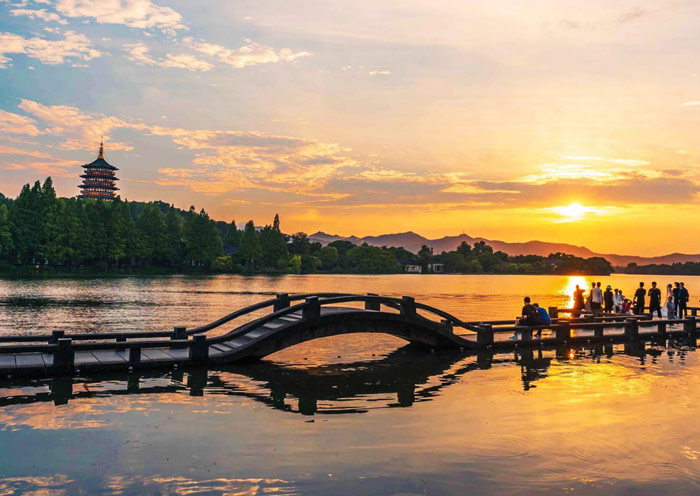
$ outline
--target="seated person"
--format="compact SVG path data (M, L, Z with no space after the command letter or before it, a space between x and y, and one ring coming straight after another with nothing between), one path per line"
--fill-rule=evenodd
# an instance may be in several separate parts
M623 302L622 304L621 311L622 314L629 314L631 311L632 303L630 299L626 298Z
M536 309L530 302L530 297L524 297L524 305L521 312L521 317L517 318L515 324L517 326L533 326L538 325L538 313ZM510 339L517 339L517 332L514 332L513 336L510 337Z
M534 303L533 305L537 311L538 315L538 325L551 325L551 318L548 313L547 310L542 307L540 307L538 303ZM540 329L536 332L535 336L539 338L542 333L542 329Z

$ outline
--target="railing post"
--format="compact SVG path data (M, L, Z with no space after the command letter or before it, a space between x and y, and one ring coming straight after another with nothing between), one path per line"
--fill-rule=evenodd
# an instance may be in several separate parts
M446 334L452 334L454 333L453 322L449 320L443 319L441 322L443 326L444 330Z
M659 323L657 328L660 336L665 339L667 336L667 324L665 323Z
M302 310L302 316L303 320L314 322L320 318L320 304L318 296L313 296L305 299L305 304Z
M122 334L116 338L116 341L119 343L123 343L127 340L125 335L123 334ZM121 351L125 350L125 347L121 346L117 346L115 349L117 350L115 351Z
M402 296L401 307L400 314L409 317L414 317L416 314L415 298L408 296Z
M477 344L482 347L492 346L494 342L494 337L493 326L490 324L480 324L477 333Z
M692 316L686 318L684 322L684 329L687 333L692 334L696 333L697 325L696 318Z
M180 340L187 339L186 327L182 326L175 326L174 329L173 333L171 336L171 340Z
M61 330L53 330L52 333L49 343L54 344L58 343L58 339L64 338L65 334L65 331Z
M604 326L599 326L601 327L595 327L594 330L594 336L597 338L603 338L604 336Z
M289 295L286 293L281 293L276 295L276 300L273 307L274 313L285 308L288 308L290 305Z
M141 360L141 348L135 347L131 347L133 348L129 348L129 364L135 364L140 362Z
M637 319L627 319L625 322L625 335L630 338L635 339L638 337L639 331L639 325Z
M365 301L365 310L380 311L381 309L381 303L377 301ZM367 293L367 296L374 297L378 296L377 294L373 293Z
M59 338L57 342L58 348L54 355L54 366L65 368L72 368L74 365L74 359L75 353L72 347L72 338Z
M189 349L189 358L197 362L204 362L208 360L209 354L209 346L205 335L195 335L192 343Z
M521 331L521 341L526 342L532 341L532 334L533 330L528 326L527 327L519 331L520 333ZM514 331L518 333L518 330Z
M551 306L548 308L548 312L549 314L551 319L558 319L558 307L555 307Z
M569 322L562 322L557 325L555 332L555 336L558 341L565 342L569 340L571 336L571 330Z
M697 317L698 309L699 308L694 307L692 308L691 309L691 314L693 317Z

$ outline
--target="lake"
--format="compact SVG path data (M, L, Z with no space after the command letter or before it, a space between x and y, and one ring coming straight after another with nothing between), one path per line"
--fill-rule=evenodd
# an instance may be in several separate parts
M697 351L677 342L667 346L625 345L475 356L456 352L426 352L409 349L397 338L371 334L355 334L314 341L285 350L258 362L225 367L0 383L0 494L371 494L688 494L700 492L700 364ZM700 277L614 275L609 277L434 275L355 276L313 275L274 278L229 276L92 279L0 280L0 334L46 333L55 328L73 332L167 330L176 325L196 326L278 293L347 292L410 295L466 320L511 318L518 314L525 294L544 306L570 306L573 286L595 279L632 294L638 283L685 281L695 305Z

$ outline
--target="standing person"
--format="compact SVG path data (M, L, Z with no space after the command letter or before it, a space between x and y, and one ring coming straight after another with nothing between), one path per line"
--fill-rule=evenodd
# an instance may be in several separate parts
M542 307L541 308L537 302L533 304L538 314L538 325L551 325L551 318L548 313L546 309ZM535 335L536 337L540 338L542 334L542 329L538 329Z
M666 294L665 301L667 301L669 297L673 298L673 288L672 284L668 283L666 287Z
M634 307L634 314L639 315L644 314L645 302L646 291L644 288L644 282L640 282L639 287L636 291L634 297L633 301Z
M574 318L580 317L581 312L584 307L584 290L580 289L579 285L576 285L576 288L573 294L574 300L573 310L573 314Z
M675 318L675 304L673 300L673 296L672 295L667 298L667 299L665 307L667 316L667 319L670 319Z
M608 285L603 295L603 298L605 306L604 309L605 313L612 313L614 304L614 296L612 290L612 286Z
M679 297L678 307L677 309L679 318L687 318L687 304L689 300L689 292L685 287L683 282L680 282Z
M674 313L674 317L678 316L679 303L680 287L680 283L675 281L674 286L673 292L674 308L675 306Z
M621 290L617 289L617 287L614 291L613 301L614 305L613 307L615 313L621 313L622 307L622 305L624 301L624 297L621 291Z
M655 311L660 319L662 317L661 310L661 290L657 287L657 283L653 280L652 287L648 290L649 302L649 307L652 318Z
M594 286L591 291L591 310L595 316L599 315L601 312L603 300L603 293L601 287L601 283L597 282Z
M535 307L530 303L531 301L530 297L524 297L524 305L521 311L521 316L516 319L515 326L536 326L538 323L538 313ZM517 339L517 331L515 331L513 335L509 339Z

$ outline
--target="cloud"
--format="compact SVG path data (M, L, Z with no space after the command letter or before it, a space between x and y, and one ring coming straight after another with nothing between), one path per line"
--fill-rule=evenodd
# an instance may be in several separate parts
M247 39L245 40L246 44L237 49L230 49L217 44L200 41L196 41L191 38L187 37L182 40L184 45L196 51L221 62L232 66L236 68L243 68L249 66L263 64L283 62L294 62L300 58L312 55L306 51L294 52L288 48L277 50L272 47L260 44Z
M47 124L46 133L61 137L65 140L60 146L65 149L78 150L93 149L99 142L103 134L109 139L109 133L113 128L128 127L129 124L115 117L93 116L86 114L74 107L66 106L47 106L31 100L22 99L20 103L19 108ZM109 148L113 150L130 150L134 147L119 142L109 141Z
M62 25L66 25L67 21L60 16L54 12L49 12L44 9L12 9L10 13L14 16L24 16L28 17L32 19L37 18L42 20L46 22L56 22Z
M7 170L33 170L44 174L67 177L68 176L74 176L74 172L65 170L81 164L73 160L64 160L42 152L34 151L29 151L8 146L0 145L0 154L3 158L0 169ZM15 157L22 157L22 161L17 161Z
M90 42L84 35L69 31L65 31L63 39L57 40L49 40L38 38L24 38L18 35L10 33L0 33L0 68L7 68L10 60L6 55L13 54L24 54L31 58L38 59L43 63L51 65L62 64L68 57L86 61L99 57L103 54L92 47Z
M156 59L150 56L150 49L143 43L134 43L136 44L124 45L128 53L128 58L140 65L153 65L168 68L176 68L185 69L191 71L208 71L213 69L213 65L188 54L166 54L164 58Z
M0 110L0 131L4 133L21 134L31 136L37 136L43 133L36 127L36 122L34 119L21 115Z
M561 157L568 160L600 161L612 163L623 165L636 166L643 166L651 164L649 161L636 159L616 158L609 158L593 156L570 156L566 155Z
M73 18L80 17L94 18L99 24L120 24L139 29L157 29L171 35L175 34L177 30L187 29L183 24L181 15L171 8L157 5L148 0L58 0L56 4L56 10L64 16Z
M700 106L700 101L687 101L680 104L683 106L689 107L692 106Z
M390 75L391 73L391 71L387 70L373 70L369 72L370 77L371 76L382 75Z

